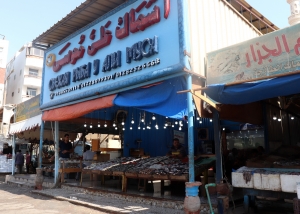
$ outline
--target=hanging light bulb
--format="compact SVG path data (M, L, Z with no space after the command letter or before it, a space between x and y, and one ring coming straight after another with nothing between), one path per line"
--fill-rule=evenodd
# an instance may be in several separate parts
M175 125L179 124L178 123L177 119L175 122Z
M132 126L130 126L130 130L132 130Z
M167 115L166 118L168 118Z
M114 120L113 123L113 127L116 127L116 124Z
M144 116L141 117L141 122L144 123L145 119L144 121Z
M166 119L165 124L165 126L168 126L168 121Z
M164 129L166 129L166 126L164 126Z
M99 121L98 123L98 127L101 127L101 125Z
M210 119L210 123L211 122L214 120Z
M125 123L123 118L121 124L122 125L124 126Z
M294 120L294 116L291 116L291 120Z
M141 128L139 124L138 128L140 131Z
M179 130L182 130L181 126L180 125Z
M276 114L274 112L273 119L273 120L277 120Z
M93 128L92 122L90 125L90 128Z
M84 127L87 127L87 124L85 122Z
M117 130L118 129L116 125L115 130Z
M171 127L172 125L172 128L174 128L174 124L172 123Z
M125 131L125 127L123 127L122 130Z
M202 120L200 120L199 123L202 124Z
M145 130L145 127L143 127L143 130Z
M281 118L278 118L279 123L281 120Z
M107 127L107 124L105 120L104 128L105 127Z
M200 117L197 117L197 120L200 120Z
M133 113L132 116L131 124L135 124L134 123Z
M156 120L156 118L154 114L153 113L152 120Z
M155 128L158 129L158 125L156 123Z

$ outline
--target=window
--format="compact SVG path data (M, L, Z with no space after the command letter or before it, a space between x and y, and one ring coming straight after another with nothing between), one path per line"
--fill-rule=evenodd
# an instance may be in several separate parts
M20 92L20 88L18 88L18 94Z
M33 69L29 68L29 76L38 76L38 70L37 69Z
M20 76L22 74L22 70L20 70Z
M28 55L31 55L43 57L44 56L44 52L45 51L34 48L30 47L32 48L27 48L27 51Z
M38 89L32 88L27 88L27 95L30 96L36 96L37 90Z
M14 96L14 92L12 92L12 98Z
M14 81L16 79L16 75L14 75Z

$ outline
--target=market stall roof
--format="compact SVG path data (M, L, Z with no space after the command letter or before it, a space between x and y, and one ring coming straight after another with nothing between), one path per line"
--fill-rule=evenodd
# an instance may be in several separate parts
M110 11L119 6L128 0L87 0L70 12L67 16L63 18L52 26L46 31L33 40L33 44L38 47L46 49L52 45L53 45L90 23Z
M29 130L36 128L34 127L39 127L41 124L42 113L38 115L33 117L16 123L11 124L10 126L9 133L12 134L18 133Z
M62 40L83 27L117 7L129 0L87 0L70 12L67 16L63 18L33 40L33 44L34 46L42 49L46 49ZM245 20L255 27L259 31L263 34L271 32L280 29L271 22L256 10L244 0L229 0L231 1L221 0L226 4L231 7L236 13L245 18Z

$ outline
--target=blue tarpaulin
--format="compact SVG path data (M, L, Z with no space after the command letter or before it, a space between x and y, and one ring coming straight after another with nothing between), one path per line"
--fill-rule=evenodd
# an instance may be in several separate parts
M217 102L224 104L232 104L234 105L245 104L261 100L272 98L279 96L285 96L300 93L300 74L292 75L283 77L279 77L267 80L257 82L238 84L240 85L226 86L224 84L214 85L209 85L204 91L209 97Z
M178 91L187 90L186 80L184 76L178 77L166 80L160 83L154 84L152 86L133 89L128 91L119 93L116 97L113 102L116 105L126 107L133 107L153 113L165 116L176 119L183 119L184 116L187 115L187 93L177 94Z

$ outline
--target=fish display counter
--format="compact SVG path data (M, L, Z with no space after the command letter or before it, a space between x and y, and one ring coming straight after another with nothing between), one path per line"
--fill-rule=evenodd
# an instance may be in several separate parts
M136 179L157 180L172 180L181 181L185 182L188 181L188 169L189 171L188 163L184 160L179 159L171 158L167 156L161 156L157 157L138 158L128 157L124 157L118 158L103 162L94 163L82 169L82 174L89 174L93 177L91 174L119 176L122 177L122 191L125 192L127 191L127 179L130 178ZM215 162L215 157L200 157L195 159L195 176L199 176L203 171L213 166ZM81 177L81 185L82 183L82 175Z

